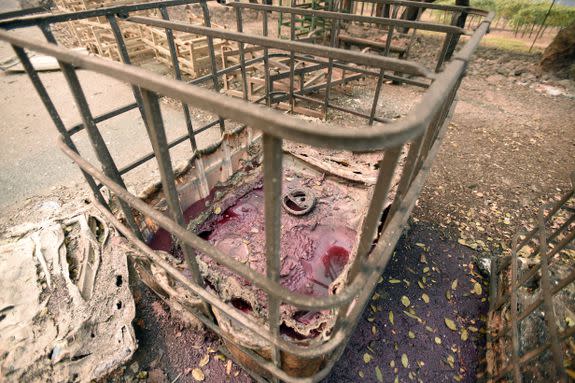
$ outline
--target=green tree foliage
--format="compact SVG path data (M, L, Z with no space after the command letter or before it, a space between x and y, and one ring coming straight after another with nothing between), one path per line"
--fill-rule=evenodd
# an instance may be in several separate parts
M551 0L471 0L472 7L496 12L497 20L501 19L509 23L509 25L516 29L523 28L535 25L541 25L551 4ZM575 22L575 7L572 7L555 4L546 21L546 26L553 27L563 28ZM454 0L441 0L436 3L453 4Z

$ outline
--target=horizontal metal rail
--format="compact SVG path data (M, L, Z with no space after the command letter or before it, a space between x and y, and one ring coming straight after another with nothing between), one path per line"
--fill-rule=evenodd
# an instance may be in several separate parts
M191 4L197 4L202 2L202 0L166 0L164 1L157 1L127 5L104 7L90 10L59 14L39 15L4 20L0 21L0 28L5 29L10 29L51 24L84 19L112 15L126 15L131 12L135 12L154 9L161 7L168 7Z
M398 19L392 19L379 17L365 16L336 12L293 7L277 6L249 3L233 2L227 5L237 8L257 10L271 12L279 12L305 16L320 17L336 20L368 23L377 25L388 26L412 28L423 30L438 32L466 35L471 33L460 27L449 25Z
M28 15L46 12L48 12L51 10L47 7L43 7L42 6L38 7L26 8L22 9L8 12L0 13L0 20L2 20L20 17Z
M377 4L389 4L410 7L424 9L430 9L447 11L458 12L463 12L471 14L475 14L481 16L487 16L488 12L484 10L472 7L433 3L421 1L397 0L352 0L355 2L365 2Z
M441 74L428 90L410 115L401 120L385 126L351 131L342 127L331 127L327 129L319 123L308 122L264 108L251 106L246 101L235 99L201 88L164 77L134 66L128 66L94 57L84 55L53 45L18 37L4 31L0 31L0 39L19 46L52 56L62 61L77 67L96 71L122 81L126 81L130 83L185 102L203 109L246 124L271 135L283 136L283 138L317 146L360 151L384 149L395 146L418 136L426 126L427 116L431 115L441 107L442 96L453 86L463 72L463 68L452 65Z
M214 28L207 27L172 21L167 21L156 18L137 16L130 16L125 20L135 23L163 28L217 38L255 45L268 48L320 56L372 67L433 79L435 74L420 64L398 59L369 54L363 54L356 52L295 41L283 40Z

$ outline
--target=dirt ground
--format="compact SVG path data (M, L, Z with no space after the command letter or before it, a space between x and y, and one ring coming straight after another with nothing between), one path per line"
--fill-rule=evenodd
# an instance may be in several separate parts
M449 381L456 377L463 381L474 381L484 339L479 331L484 323L471 321L485 314L484 295L469 296L471 278L482 281L470 268L472 258L482 253L490 255L505 251L512 234L531 220L541 203L562 194L569 186L569 175L575 168L575 87L572 82L540 74L536 66L540 56L483 47L477 53L459 90L457 107L442 147L414 212L414 225L398 245L396 256L386 271L383 279L409 280L410 284L382 284L378 292L381 302L366 311L344 357L347 362L339 364L327 381L378 381L375 366L379 367L386 381L407 381L413 377L428 381ZM55 147L55 131L25 74L1 76L0 131L5 149L0 152L0 229L25 221L42 219L82 204L87 192L78 171ZM106 379L110 381L131 381L141 378L153 382L193 382L192 369L208 361L202 368L209 382L224 381L247 382L251 379L216 350L219 342L209 334L189 328L172 318L167 307L143 286L136 287L138 318L135 325L140 345L133 362ZM419 313L428 313L415 278L398 266L398 256L409 260L410 267L419 268L422 252L437 266L437 284L425 291L438 310L424 318L431 331L414 318L402 316L401 296L408 295ZM130 133L130 128L143 129L136 116L127 116L104 127L111 146L126 159L148 146L142 136ZM106 107L131 96L130 89L121 83L107 90L97 75L81 72L81 79L94 103ZM50 92L58 92L67 123L77 121L75 107L65 108L72 100L57 72L44 75ZM447 300L445 293L459 274L461 293ZM170 105L164 105L164 113L181 127L178 111ZM450 330L443 323L447 316L457 322L457 331ZM478 332L467 330L470 341L463 341L461 331L477 327ZM120 144L132 137L137 137L129 148ZM390 322L389 311L396 313L395 325ZM458 262L446 261L444 254L452 255ZM407 368L401 366L404 353L408 359ZM147 177L158 177L151 169ZM116 98L106 97L112 91ZM365 353L372 356L365 362Z

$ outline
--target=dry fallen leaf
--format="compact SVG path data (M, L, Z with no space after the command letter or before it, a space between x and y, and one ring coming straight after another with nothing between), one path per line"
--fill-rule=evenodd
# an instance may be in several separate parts
M467 341L468 337L468 332L464 327L461 331L461 340L463 341Z
M482 293L482 288L480 284L476 282L474 284L472 292L477 295L480 296Z
M436 336L435 339L434 338L436 344L440 345L442 342L441 338Z
M368 363L372 360L372 356L368 353L366 353L363 355L363 359L366 364Z
M423 292L422 297L423 300L426 304L430 302L430 300L429 296L425 293L424 294Z
M457 289L458 281L456 278L453 282L452 280L451 287L454 291L455 290Z
M457 327L454 321L448 318L444 318L446 326L453 331L456 331L457 329Z
M454 368L454 364L455 360L453 356L453 355L450 354L449 356L448 354L447 361L451 368Z
M408 367L409 363L407 355L404 353L403 355L402 353L401 359L403 367L406 368Z
M401 303L406 307L408 307L410 305L410 301L408 297L406 296L402 296L401 299Z
M210 358L209 354L207 354L200 360L199 365L199 367L203 367L207 365L209 362L209 358Z
M230 375L232 367L232 361L230 360L228 360L226 366L226 374L229 375Z
M390 279L389 282L390 284L394 284L401 283L401 280L395 279Z
M389 320L392 325L394 325L394 315L392 311L389 311Z
M384 383L383 376L381 369L377 366L375 367L375 372L378 383L379 382Z
M202 370L198 368L194 368L192 371L192 375L195 380L198 381L204 381L205 377L205 376Z
M412 339L416 338L415 337L415 334L411 331L408 332L408 337Z

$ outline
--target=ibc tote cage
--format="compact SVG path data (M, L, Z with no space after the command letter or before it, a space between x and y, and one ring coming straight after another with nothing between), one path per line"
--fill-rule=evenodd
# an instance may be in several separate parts
M326 377L341 355L390 257L418 197L446 130L455 105L454 100L472 53L488 30L494 14L470 8L396 0L374 1L397 7L433 8L451 13L454 19L469 14L485 18L473 32L455 26L268 5L233 3L238 32L211 28L207 2L194 0L175 0L113 7L63 14L37 15L0 21L0 28L11 29L32 26L40 27L47 41L39 41L18 37L6 31L0 31L0 39L12 45L60 134L59 145L62 151L78 165L94 195L94 203L106 218L152 262L202 302L186 308L206 326L223 338L234 342L213 317L214 309L270 346L271 354L269 358L239 344L233 344L259 368L249 371L257 381L316 382ZM332 295L312 296L294 293L279 283L281 222L282 144L289 141L316 147L360 153L378 151L383 153L377 168L377 176L357 241L344 288ZM261 133L265 226L266 274L261 274L222 252L202 238L186 229L180 195L169 150L182 142L191 145L197 171L201 174L203 150L197 147L195 136L206 129L219 129L221 137L217 144L224 147L230 134L226 127L228 121L238 122L240 130L247 127ZM464 34L470 37L441 71L434 72L417 63L373 54L334 48L339 25L347 22L373 23L387 27L388 45L395 28L406 27L445 33L445 40L438 58L438 68L442 68L447 46ZM292 110L295 98L305 99L305 89L294 90L295 59L313 63L328 74L321 89L325 94L319 102L325 110L333 109L364 118L369 126L359 129L325 125L317 121L308 121L273 110L272 106L282 100L289 100ZM228 304L205 286L196 259L198 252L205 255L268 294L267 326L262 326L250 316ZM100 16L106 17L113 31L123 64L76 53L58 45L51 29L52 24ZM131 65L120 23L134 23L165 28L176 78L171 79ZM141 114L154 151L120 168L116 164L96 124L136 108ZM57 58L81 115L82 123L66 128L25 49ZM97 116L92 114L76 72L76 68L94 71L131 85L136 102ZM314 339L304 345L288 340L279 333L280 304L287 304L309 311L330 310L337 318L328 339ZM269 16L276 12L293 15L308 14L332 20L328 47L296 40L293 25L290 41L267 37ZM335 68L378 79L370 114L337 107L330 102L331 76ZM188 82L182 81L172 37L175 30L207 36L210 48L211 73ZM381 89L386 78L427 89L406 117L396 121L378 117L376 113ZM158 164L162 188L169 210L169 216L157 210L127 190L124 175L155 157ZM171 234L181 245L190 278L148 246L144 240L139 217L151 220ZM160 96L181 101L188 133L168 143L159 103ZM272 91L268 66L270 57L279 52L290 59L288 78L291 86L288 92ZM215 37L238 43L240 63L234 67L218 69L212 42ZM204 14L204 27L169 21L167 7L198 3ZM258 62L263 63L266 86L262 98L247 102L246 68ZM304 376L291 376L281 367L285 354L294 355L302 361L321 358L320 368ZM220 94L219 77L235 71L241 73L243 100ZM263 36L242 33L242 9L261 10ZM73 135L86 130L102 170L80 155L73 141ZM213 113L217 119L201 127L193 127L189 106ZM119 202L123 217L117 218L101 191L104 185ZM262 48L263 55L250 61L245 60L245 44ZM157 9L162 18L135 16L134 12ZM393 198L389 193L394 177L399 181ZM391 202L383 223L379 222L389 197ZM200 84L210 84L215 91L202 88Z

